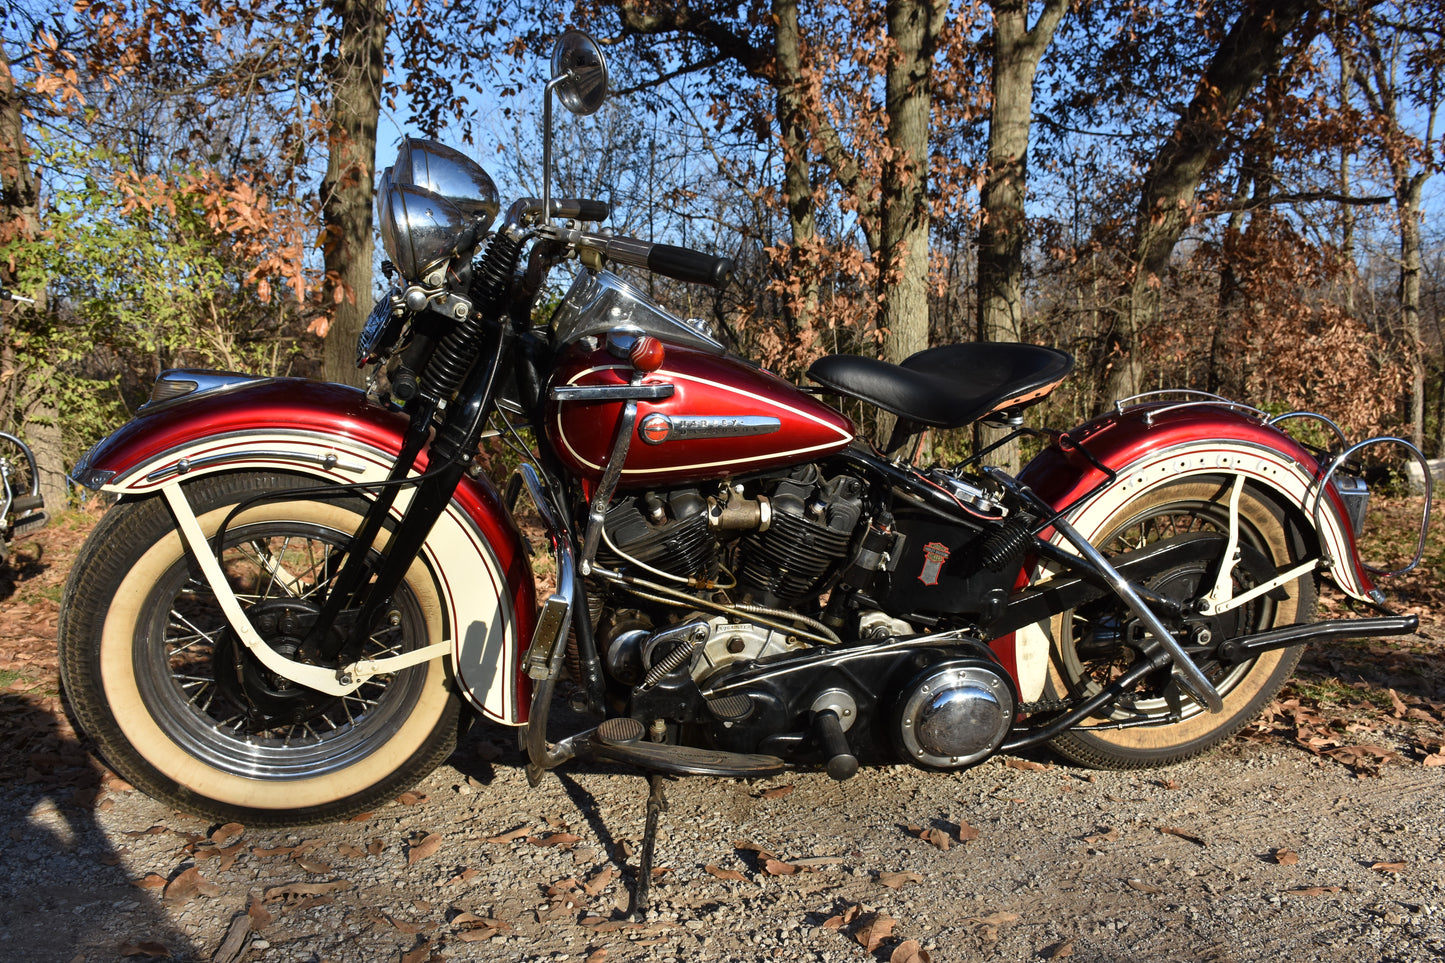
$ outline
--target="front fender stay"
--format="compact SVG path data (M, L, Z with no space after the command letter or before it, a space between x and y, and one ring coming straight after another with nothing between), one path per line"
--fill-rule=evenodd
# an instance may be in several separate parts
M247 617L228 581L212 548L178 481L174 479L161 486L160 490L176 520L179 532L237 637L252 655L269 670L287 679L325 694L339 697L352 693L374 676L392 672L448 655L454 646L451 641L438 642L417 650L376 660L361 660L334 670L299 662L286 658L266 644Z

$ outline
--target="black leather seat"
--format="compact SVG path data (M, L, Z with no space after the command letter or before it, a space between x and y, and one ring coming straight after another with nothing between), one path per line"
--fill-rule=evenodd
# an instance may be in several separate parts
M946 345L919 352L897 365L870 358L837 354L817 360L808 371L810 379L838 393L866 401L917 425L947 428L962 427L993 413L1022 407L1046 397L1073 369L1073 356L1056 349L1028 344L988 342Z

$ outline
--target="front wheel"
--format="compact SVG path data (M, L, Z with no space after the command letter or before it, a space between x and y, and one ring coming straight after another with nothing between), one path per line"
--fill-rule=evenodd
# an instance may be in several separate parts
M454 747L461 711L442 658L371 679L348 696L330 697L270 673L236 640L213 593L185 547L163 499L154 497L113 507L92 534L69 576L60 626L61 676L74 715L118 773L159 800L206 817L266 826L342 819L386 801L436 767ZM291 657L323 602L367 505L362 499L302 497L250 504L226 525L221 567L253 625L271 647ZM377 658L417 649L448 637L441 593L432 572L418 559L368 638L363 657ZM185 493L207 536L213 538L231 509L255 494L320 484L297 476L247 472L204 478L186 486Z
M1168 723L1169 701L1162 693L1140 691L1108 712L1052 740L1051 747L1072 761L1099 768L1128 769L1167 765L1202 754L1226 740L1256 717L1290 677L1302 655L1302 645L1266 652L1247 662L1228 666L1202 656L1197 663L1223 698L1223 711L1211 714L1183 696L1179 720ZM1056 617L1051 624L1052 645L1045 692L1047 698L1070 701L1088 697L1129 668L1137 654L1121 640L1137 630L1131 614L1112 595ZM1106 554L1119 554L1179 535L1205 533L1228 535L1232 478L1218 480L1187 480L1169 484L1125 503L1086 535ZM1246 486L1241 494L1239 512L1240 565L1235 566L1233 592L1238 595L1256 584L1255 573L1272 573L1300 561L1301 551L1279 508ZM1206 622L1215 642L1311 620L1315 598L1314 575L1308 574ZM1154 593L1181 600L1197 598L1209 590L1216 564L1184 563L1153 576L1145 582ZM1091 727L1114 724L1128 727L1099 729Z

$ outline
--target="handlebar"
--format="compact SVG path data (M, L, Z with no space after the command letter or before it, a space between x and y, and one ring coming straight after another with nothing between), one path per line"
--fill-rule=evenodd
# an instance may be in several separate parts
M644 268L685 283L706 284L720 290L729 284L736 266L731 258L717 256L677 246L656 244L636 238L617 235L612 236L576 232L568 238L580 249L594 251L615 262Z
M571 218L584 221L602 221L607 219L611 214L610 206L606 201L595 199L571 198L553 198L552 203L552 216Z

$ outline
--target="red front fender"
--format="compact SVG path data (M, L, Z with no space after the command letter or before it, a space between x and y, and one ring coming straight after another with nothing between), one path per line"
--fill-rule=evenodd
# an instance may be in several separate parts
M383 478L401 448L407 417L369 402L358 388L294 379L252 379L217 375L205 389L146 411L93 447L75 468L74 477L79 484L125 496L148 495L173 479L241 468L293 471L342 483ZM448 544L431 547L431 562L444 589L453 596L459 624L454 624L456 669L463 693L486 714L509 724L525 723L530 699L530 680L520 671L521 651L530 641L537 611L529 553L497 490L485 476L463 477L447 511L454 534ZM499 584L506 641L501 652L494 637L477 644L486 665L473 665L466 596L487 576ZM415 468L425 470L427 455L423 451ZM493 677L503 672L505 683Z

